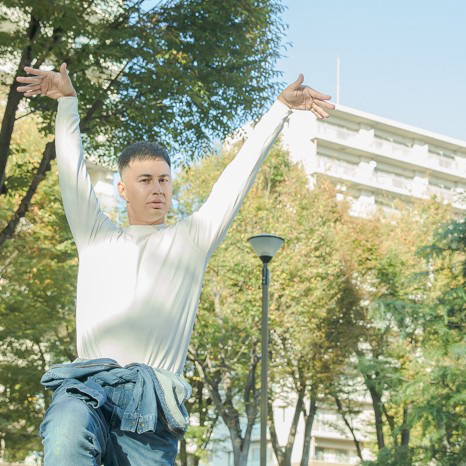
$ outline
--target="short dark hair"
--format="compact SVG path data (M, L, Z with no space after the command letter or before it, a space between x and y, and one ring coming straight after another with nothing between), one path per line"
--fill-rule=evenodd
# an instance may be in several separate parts
M118 167L120 175L125 167L129 166L130 162L133 160L164 159L171 169L171 163L169 155L166 149L157 143L153 142L139 141L125 148L121 153L118 159Z

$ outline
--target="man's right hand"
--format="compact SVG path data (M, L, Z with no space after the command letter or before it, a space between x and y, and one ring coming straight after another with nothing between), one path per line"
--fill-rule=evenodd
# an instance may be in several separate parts
M26 86L21 86L17 87L18 92L24 92L25 97L29 97L41 94L49 97L55 99L66 96L72 96L77 97L77 94L68 75L66 62L61 64L60 72L49 71L45 71L26 66L24 68L27 73L35 75L34 77L16 77L17 81L29 84Z

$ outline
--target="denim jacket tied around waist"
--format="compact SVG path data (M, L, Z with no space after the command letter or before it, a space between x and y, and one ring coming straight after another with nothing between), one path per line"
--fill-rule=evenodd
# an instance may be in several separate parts
M71 363L54 365L41 377L41 384L55 392L58 388L65 391L72 396L77 396L95 408L99 408L105 403L107 396L101 385L113 385L126 382L135 382L133 395L123 414L120 428L121 430L141 433L155 430L157 423L158 401L170 429L181 436L185 433L189 424L189 417L184 403L191 395L192 389L183 377L164 369L155 369L143 363L133 363L122 367L114 359L104 358L86 360L78 358Z

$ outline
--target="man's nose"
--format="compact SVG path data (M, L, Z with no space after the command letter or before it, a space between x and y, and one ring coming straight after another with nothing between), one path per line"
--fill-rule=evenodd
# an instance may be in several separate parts
M153 188L154 193L163 193L163 190L160 182L156 181Z

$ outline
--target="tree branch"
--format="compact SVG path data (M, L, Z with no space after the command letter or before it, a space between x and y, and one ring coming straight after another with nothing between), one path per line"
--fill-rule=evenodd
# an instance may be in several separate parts
M47 143L43 155L42 159L37 170L25 195L22 199L19 206L11 219L6 226L0 233L0 248L4 242L12 237L17 228L21 218L24 217L30 206L31 199L35 193L40 182L45 178L46 174L51 168L50 162L55 158L55 146L54 141Z
M21 218L24 217L29 208L32 198L35 193L40 182L45 178L46 174L50 169L50 162L56 157L55 148L55 141L47 143L40 164L33 178L26 194L21 201L20 205L7 225L0 234L0 248L5 241L11 238L14 234ZM82 134L86 132L96 112L101 108L103 101L97 98L96 100L86 113L80 126ZM119 71L105 89L105 93L111 88L121 75L132 59L129 59Z
M352 425L348 420L344 413L341 401L340 400L337 395L334 395L333 397L335 401L337 408L337 409L345 424L350 431L351 435L352 435L354 444L356 448L358 456L361 460L362 461L363 460L362 453L360 445L360 443L356 437L353 426Z
M10 88L0 131L0 195L6 193L4 186L6 166L10 151L9 149L14 126L16 113L19 103L23 97L23 94L17 91L17 86L16 77L23 72L23 67L31 65L32 55L32 43L35 37L40 34L40 23L35 17L31 15L27 31L28 43L22 52L18 66L13 79L13 83Z

